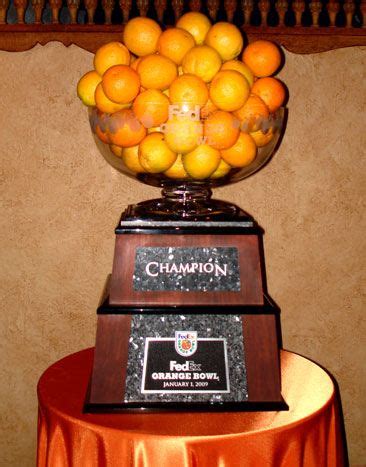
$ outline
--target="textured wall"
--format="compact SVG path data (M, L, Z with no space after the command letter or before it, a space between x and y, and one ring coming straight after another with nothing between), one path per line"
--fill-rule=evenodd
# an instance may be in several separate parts
M1 366L0 375L1 420L0 466L33 466L36 438L36 383L43 370L55 360L94 343L96 318L95 310L105 277L111 270L114 239L113 230L120 214L127 204L157 196L157 189L143 186L118 174L99 156L88 127L86 111L75 96L77 79L92 66L92 55L76 47L64 48L61 44L53 43L24 53L0 53L0 79L1 225L1 264L2 310L0 326ZM365 94L366 49L352 48L309 56L286 54L287 64L281 75L290 90L288 128L281 147L271 163L255 176L238 184L216 190L216 197L235 202L255 216L266 231L265 246L269 291L282 308L282 325L284 346L318 361L334 374L340 386L346 422L351 463L366 463L366 456L362 442L366 436L364 418L365 347L361 281L363 276L365 171Z

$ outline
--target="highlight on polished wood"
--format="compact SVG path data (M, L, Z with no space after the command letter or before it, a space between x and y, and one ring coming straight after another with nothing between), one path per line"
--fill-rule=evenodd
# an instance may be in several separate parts
M66 46L74 44L93 52L103 44L121 37L123 26L130 18L137 16L147 16L158 21L165 27L172 26L186 11L199 11L209 16L212 21L229 21L242 28L249 41L264 38L274 40L291 52L300 53L315 53L343 47L366 45L366 0L225 0L188 0L133 0L0 0L0 50L13 51L21 51L29 49L38 43L43 45L51 41L60 41Z

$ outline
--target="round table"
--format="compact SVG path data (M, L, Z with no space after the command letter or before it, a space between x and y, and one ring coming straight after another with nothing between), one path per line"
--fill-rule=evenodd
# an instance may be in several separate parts
M287 351L281 351L282 393L290 408L289 411L278 412L180 413L165 413L83 414L82 410L92 366L93 349L87 349L71 355L57 362L47 369L40 379L38 387L39 407L37 466L61 467L118 467L268 467L340 467L344 465L340 425L333 382L327 373L317 365L303 357Z

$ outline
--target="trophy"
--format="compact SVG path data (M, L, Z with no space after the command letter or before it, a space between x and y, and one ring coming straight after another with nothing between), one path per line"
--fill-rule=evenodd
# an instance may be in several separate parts
M201 180L168 178L165 174L133 173L111 149L96 136L96 142L103 156L117 170L144 183L162 188L162 198L142 202L128 207L122 215L115 231L116 237L112 274L108 279L98 311L97 333L93 369L85 410L98 411L131 409L236 410L285 410L287 406L281 395L279 352L279 310L266 291L262 230L253 218L235 205L211 198L211 188L241 180L257 171L269 161L279 143L284 125L284 108L271 116L272 139L266 146L259 148L253 162L243 168L230 170L224 177ZM94 109L90 117L93 132L100 123Z
M94 57L94 69L82 77L78 85L78 95L89 108L90 125L99 150L108 163L124 175L162 189L162 197L128 206L117 226L112 272L107 280L98 309L97 331L93 367L84 409L89 412L135 410L202 410L207 411L248 410L284 410L289 409L281 394L279 347L280 342L279 309L267 292L262 238L263 231L253 218L236 205L212 198L212 188L242 180L262 168L274 154L283 133L285 116L285 87L273 75L281 64L281 54L276 45L267 41L256 41L245 48L240 60L243 40L240 30L230 23L212 23L200 13L194 13L187 23L182 16L175 28L162 32L159 25L147 18L133 18L125 27L122 43L113 42L101 47ZM192 28L192 21L200 25L198 29ZM146 43L146 31L151 39Z

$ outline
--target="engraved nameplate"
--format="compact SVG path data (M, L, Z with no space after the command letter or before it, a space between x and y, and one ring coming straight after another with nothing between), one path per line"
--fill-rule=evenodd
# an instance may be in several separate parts
M197 339L197 332L176 332L176 338L146 338L141 393L145 394L186 393L230 393L226 344L226 339L220 338L209 338Z
M133 288L137 291L240 291L241 287L238 257L238 249L234 247L137 247L136 252L133 279Z

